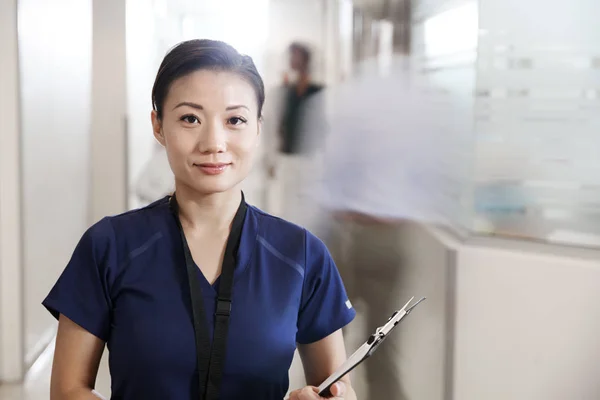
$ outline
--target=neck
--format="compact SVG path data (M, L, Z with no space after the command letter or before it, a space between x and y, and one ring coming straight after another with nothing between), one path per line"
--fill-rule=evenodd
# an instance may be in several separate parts
M310 77L307 71L300 71L298 75L298 80L301 82L308 82L310 79Z
M301 74L298 79L296 83L296 90L299 95L302 95L306 90L310 82L309 76L306 74Z
M179 216L183 225L194 230L204 230L217 231L223 229L229 228L240 204L241 200L241 191L237 186L225 192L210 194L200 194L188 186L180 183L176 182L176 196L179 209Z

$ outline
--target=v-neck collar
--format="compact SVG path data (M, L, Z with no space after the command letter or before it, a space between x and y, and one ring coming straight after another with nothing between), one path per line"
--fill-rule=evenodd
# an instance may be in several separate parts
M247 211L245 216L239 245L236 255L236 261L234 273L234 281L238 279L245 271L248 267L257 241L259 226L258 214L252 205L248 204ZM166 196L163 201L165 202L165 210L167 214L169 230L171 235L174 239L175 247L181 256L177 258L184 261L184 256L181 250L183 244L180 235L176 220L173 216L169 206L170 196ZM212 285L209 282L198 266L196 265L198 277L202 284L203 289L210 290L216 297L218 290L221 276L219 275Z

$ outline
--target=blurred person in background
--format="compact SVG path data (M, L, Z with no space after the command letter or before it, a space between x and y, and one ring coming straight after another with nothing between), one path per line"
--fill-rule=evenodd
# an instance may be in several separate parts
M408 56L396 56L387 62L388 68L382 70L380 61L376 59L367 60L360 65L360 75L348 81L336 90L324 159L324 190L323 205L332 218L326 241L337 264L348 291L350 300L365 314L368 332L361 333L360 337L372 332L387 321L393 311L398 309L411 297L409 291L403 290L403 267L407 261L402 250L408 229L413 222L435 221L434 194L428 192L427 181L434 171L435 143L432 139L436 131L433 121L442 116L432 114L431 104L421 92L411 76ZM399 356L398 339L399 332L395 332L365 365L368 388L368 399L392 398L398 400L405 400L397 364Z
M141 173L136 182L134 189L136 196L142 205L147 205L158 199L170 194L174 191L174 177L169 164L165 148L159 143L155 141L152 156L145 165Z
M306 112L306 105L313 95L317 94L323 89L323 85L313 82L310 72L312 53L308 47L299 43L292 43L289 48L291 72L285 74L284 79L284 94L283 103L284 105L279 128L279 135L281 140L280 147L281 154L292 155L306 153L309 149L309 142L303 134L302 127L303 119L310 117Z
M310 71L312 52L307 45L295 42L289 46L289 71L284 75L283 84L276 94L274 111L271 117L277 123L273 128L276 132L276 148L270 159L268 167L270 175L277 179L281 195L279 200L283 217L293 222L305 225L310 211L311 195L314 191L314 177L318 170L315 158L322 143L324 117L323 112L324 103L322 94L324 86L313 81Z

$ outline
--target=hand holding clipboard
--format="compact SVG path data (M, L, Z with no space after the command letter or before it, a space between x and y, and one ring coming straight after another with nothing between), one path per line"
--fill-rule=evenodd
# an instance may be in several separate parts
M331 397L330 390L331 386L356 367L365 360L371 356L388 335L402 319L412 311L421 302L426 298L422 298L410 307L410 305L414 298L413 296L403 307L392 315L384 326L377 328L376 332L370 336L368 340L360 347L327 379L319 386L318 390L321 397Z

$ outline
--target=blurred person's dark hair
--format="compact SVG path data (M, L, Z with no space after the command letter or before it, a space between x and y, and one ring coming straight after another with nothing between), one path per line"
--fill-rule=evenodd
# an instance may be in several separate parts
M292 68L305 71L309 69L312 56L312 52L308 46L303 44L299 42L294 42L290 44L289 49L291 60Z
M153 109L157 112L158 118L162 118L162 108L171 85L177 79L199 70L223 71L235 73L250 83L255 90L258 106L259 118L262 114L262 110L265 98L265 90L263 81L251 57L240 53L229 44L219 41L204 39L196 39L179 43L166 54L159 68L152 91L152 101Z

